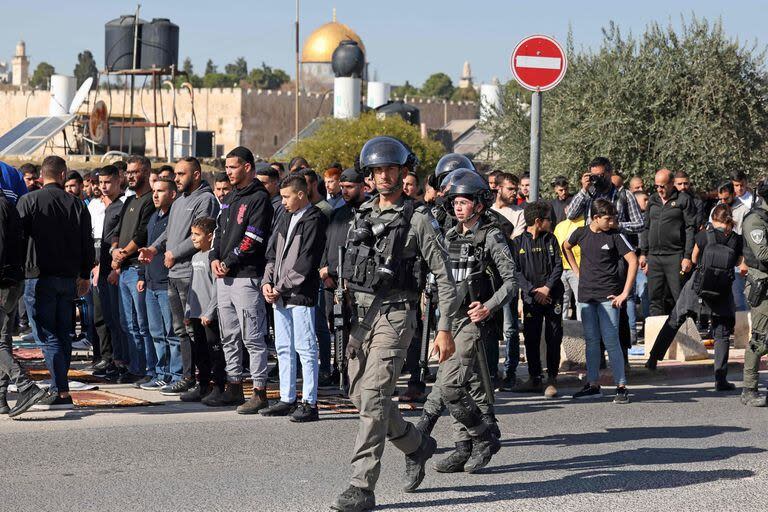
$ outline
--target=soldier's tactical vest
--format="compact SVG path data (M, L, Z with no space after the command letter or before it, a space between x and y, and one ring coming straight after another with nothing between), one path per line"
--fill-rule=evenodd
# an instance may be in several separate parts
M426 281L426 274L424 261L419 255L404 259L401 254L406 243L414 208L413 200L406 200L402 209L394 219L373 217L370 209L356 213L353 230L367 223L378 234L366 240L348 243L342 269L342 277L347 280L348 288L353 291L374 294L383 289L389 292L397 290L410 291L422 291Z
M743 254L745 263L750 267L761 271L768 274L768 265L757 258L751 249L748 243L743 243ZM760 217L760 219L766 227L766 231L768 231L768 213L761 206L753 208L746 214L742 223L750 216L754 214ZM745 238L752 235L744 230L743 235Z
M457 285L458 297L461 306L467 306L474 300L485 302L493 295L494 291L493 287L495 266L487 264L484 253L485 241L490 225L481 225L472 237L462 236L455 230L450 232L446 237L451 268L454 279Z

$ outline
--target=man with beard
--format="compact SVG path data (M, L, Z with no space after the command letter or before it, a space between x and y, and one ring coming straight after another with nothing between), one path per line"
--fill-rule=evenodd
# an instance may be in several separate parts
M419 295L426 277L423 271L426 266L435 277L440 311L433 351L441 364L455 352L450 320L457 314L456 290L437 224L425 206L416 204L402 193L402 181L410 170L414 170L418 160L406 145L393 137L374 137L362 147L359 166L374 177L379 195L360 206L355 217L355 228L347 244L342 276L348 291L352 292L359 322L351 334L347 349L350 398L359 411L360 423L352 459L352 475L349 486L335 501L331 508L341 511L367 510L375 506L374 492L380 471L382 454L387 440L406 455L405 492L414 492L423 481L426 462L436 451L436 441L403 419L399 410L392 402L392 395L416 326ZM376 268L376 272L359 272L367 268ZM373 251L373 246L381 248L382 252Z
M119 383L145 384L155 378L156 357L148 325L144 292L139 292L137 286L139 279L139 249L147 245L147 225L155 209L149 182L151 164L148 158L141 156L131 156L127 162L126 176L129 188L134 193L125 199L121 212L119 223L115 230L116 237L113 241L111 251L112 260L111 268L119 273L120 319L129 341L129 372L120 377Z
M207 347L198 347L192 343L193 335L192 328L184 322L187 305L187 295L192 277L192 256L197 252L191 240L191 226L196 219L208 217L215 218L219 210L219 206L210 186L202 177L202 171L199 161L193 157L187 157L178 161L174 170L174 179L177 190L177 197L169 211L166 230L147 248L142 250L142 261L149 263L153 258L162 254L164 265L168 270L168 302L170 306L174 335L179 338L182 372L182 379L161 387L160 392L165 395L176 396L191 390L191 395L183 397L191 401L198 401L210 391L208 382L202 382L199 386L195 386L195 367L210 369Z
M353 168L348 168L340 176L341 195L346 204L335 210L328 227L325 248L321 261L320 276L324 289L325 299L325 315L330 320L329 325L333 325L332 319L334 300L334 291L338 284L338 247L346 245L348 233L356 211L365 200L363 176ZM336 354L336 367L334 373L339 371L338 364L343 354ZM330 354L321 355L320 360L330 360ZM337 374L330 377L338 381ZM321 367L321 377L323 377L323 371Z

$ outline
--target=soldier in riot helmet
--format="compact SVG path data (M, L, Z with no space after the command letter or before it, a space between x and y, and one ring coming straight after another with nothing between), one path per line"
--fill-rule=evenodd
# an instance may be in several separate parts
M453 321L453 329L456 351L454 355L439 366L436 383L425 404L418 428L429 434L446 406L454 421L455 451L434 465L438 472L474 472L485 466L500 447L493 421L485 420L476 400L492 403L493 388L486 383L480 393L470 385L470 379L476 374L489 371L483 366L486 320L512 297L517 286L514 263L506 237L486 212L492 201L492 194L486 181L475 172L467 169L458 169L447 177L443 188L447 200L451 201L458 224L449 230L446 236L452 272L457 284L459 311ZM486 373L483 382L491 383Z
M475 171L474 165L469 158L464 155L457 153L448 153L440 158L433 173L428 176L427 182L430 187L435 190L436 195L430 204L432 213L437 220L443 230L446 231L452 227L453 220L449 213L450 209L450 205L445 203L445 199L442 194L442 182L451 172L459 168L468 169Z
M758 407L766 406L766 397L758 392L758 374L761 356L768 354L768 178L761 180L756 191L762 202L754 204L743 220L742 231L744 242L744 261L749 267L745 292L751 311L751 338L745 352L742 399L742 404Z
M456 287L448 265L448 259L437 224L427 207L414 202L402 193L402 181L418 160L405 144L393 137L374 137L363 146L359 160L360 169L371 173L379 194L359 207L348 237L341 276L348 292L352 293L357 311L357 324L353 325L347 349L350 398L359 410L360 424L353 452L351 486L338 497L331 508L341 511L367 510L375 506L374 489L379 475L384 443L388 439L406 455L405 492L413 492L423 480L425 463L436 450L436 441L404 420L391 398L416 326L417 302L428 270L435 276L441 312L433 349L441 363L452 356L455 348L451 331L451 320L456 312Z

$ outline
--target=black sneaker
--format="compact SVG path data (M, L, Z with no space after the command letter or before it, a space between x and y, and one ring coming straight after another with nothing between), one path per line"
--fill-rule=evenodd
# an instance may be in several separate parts
M306 402L301 402L296 408L289 418L290 422L311 422L319 420L318 405L312 405Z
M163 387L159 390L162 395L167 396L178 396L187 391L194 385L194 382L184 379L181 380Z
M93 371L95 376L95 372L100 371L98 372L105 371L106 371L107 367L112 363L110 361L103 359L101 359L92 365L89 369Z
M293 413L297 408L297 402L290 403L279 401L274 405L259 411L261 415L268 416L287 416Z
M427 435L423 435L421 444L417 450L405 456L406 467L404 492L415 492L424 479L425 473L425 466L428 459L432 457L436 450L437 446L435 439Z
M60 397L57 393L48 392L45 397L32 406L32 410L67 410L75 408L71 396L64 398Z
M32 385L32 386L19 393L16 403L10 411L8 415L12 418L20 415L25 412L31 407L48 396L47 390L36 385Z
M613 403L618 404L626 404L630 402L628 392L626 386L621 386L616 388L616 394L613 400Z
M375 497L373 492L353 486L351 486L337 497L335 501L331 506L332 510L343 512L362 512L372 510L375 506Z
M154 380L152 376L145 376L139 379L133 383L133 387L137 389L139 389L144 385L150 383Z
M330 389L338 387L338 379L334 381L331 373L325 372L320 372L318 379L318 389Z
M587 384L579 391L573 395L573 399L588 399L601 398L602 394L601 390L599 386L592 386L589 384Z
M120 375L116 382L119 384L132 384L144 378L144 377L133 374L129 372L127 372L121 375Z

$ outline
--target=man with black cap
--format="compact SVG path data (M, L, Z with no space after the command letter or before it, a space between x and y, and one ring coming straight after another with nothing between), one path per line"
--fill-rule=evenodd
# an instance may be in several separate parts
M334 291L337 285L338 247L346 244L347 236L357 208L365 201L364 184L364 177L355 168L349 168L342 173L340 179L341 194L345 204L334 211L327 232L326 242L323 256L321 260L320 276L324 287L325 299L325 313L327 318L331 318L333 312L334 296ZM321 378L324 370L321 366ZM337 360L341 355L337 353ZM324 358L321 355L321 363Z
M226 171L234 190L224 198L217 221L213 247L210 253L211 269L216 278L216 283L222 344L226 362L227 382L222 402L230 405L239 404L238 413L251 414L267 406L266 388L267 380L267 356L265 311L264 298L261 292L261 281L266 263L265 255L272 225L273 209L268 191L254 175L255 161L251 151L243 147L237 147L228 153L226 159ZM250 401L245 405L242 386L243 374L243 344L248 351L250 358L250 369L253 382L253 395Z

